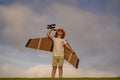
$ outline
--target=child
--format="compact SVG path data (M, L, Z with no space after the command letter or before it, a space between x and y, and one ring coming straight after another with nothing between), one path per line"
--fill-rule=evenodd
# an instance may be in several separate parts
M52 71L52 75L51 75L53 79L55 76L57 67L58 65L59 71L59 78L61 78L63 73L63 69L64 57L64 46L73 52L74 52L67 43L64 39L66 33L65 32L62 28L57 29L55 35L54 36L50 35L53 29L54 28L52 28L48 30L47 36L52 40L53 40L54 45L53 50L53 58L52 67L53 65Z

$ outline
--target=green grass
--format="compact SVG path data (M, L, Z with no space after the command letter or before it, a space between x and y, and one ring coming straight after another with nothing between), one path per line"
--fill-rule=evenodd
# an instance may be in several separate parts
M0 78L0 80L120 80L120 77L116 78Z

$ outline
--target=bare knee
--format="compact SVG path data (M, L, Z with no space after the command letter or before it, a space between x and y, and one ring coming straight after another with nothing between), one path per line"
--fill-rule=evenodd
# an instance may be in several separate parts
M53 69L57 69L57 66L53 66Z
M60 66L59 65L59 69L62 69L64 67Z

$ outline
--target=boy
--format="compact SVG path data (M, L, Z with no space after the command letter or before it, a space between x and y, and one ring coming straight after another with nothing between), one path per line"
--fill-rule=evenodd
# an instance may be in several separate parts
M51 75L53 79L55 76L57 67L58 65L59 71L59 78L62 78L63 70L64 56L64 46L73 52L74 52L67 43L64 39L65 35L66 35L65 31L61 28L57 29L55 35L53 36L52 37L51 33L53 29L54 28L52 28L48 30L47 36L52 40L54 44L53 51L53 58L52 67L53 65L52 71L52 75Z

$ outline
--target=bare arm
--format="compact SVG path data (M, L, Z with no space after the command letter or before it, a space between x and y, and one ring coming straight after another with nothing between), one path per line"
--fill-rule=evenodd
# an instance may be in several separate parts
M52 41L52 38L51 33L53 29L49 29L47 33L47 35Z
M64 46L68 49L73 53L74 53L74 52L70 46L68 44L69 43L64 44Z

